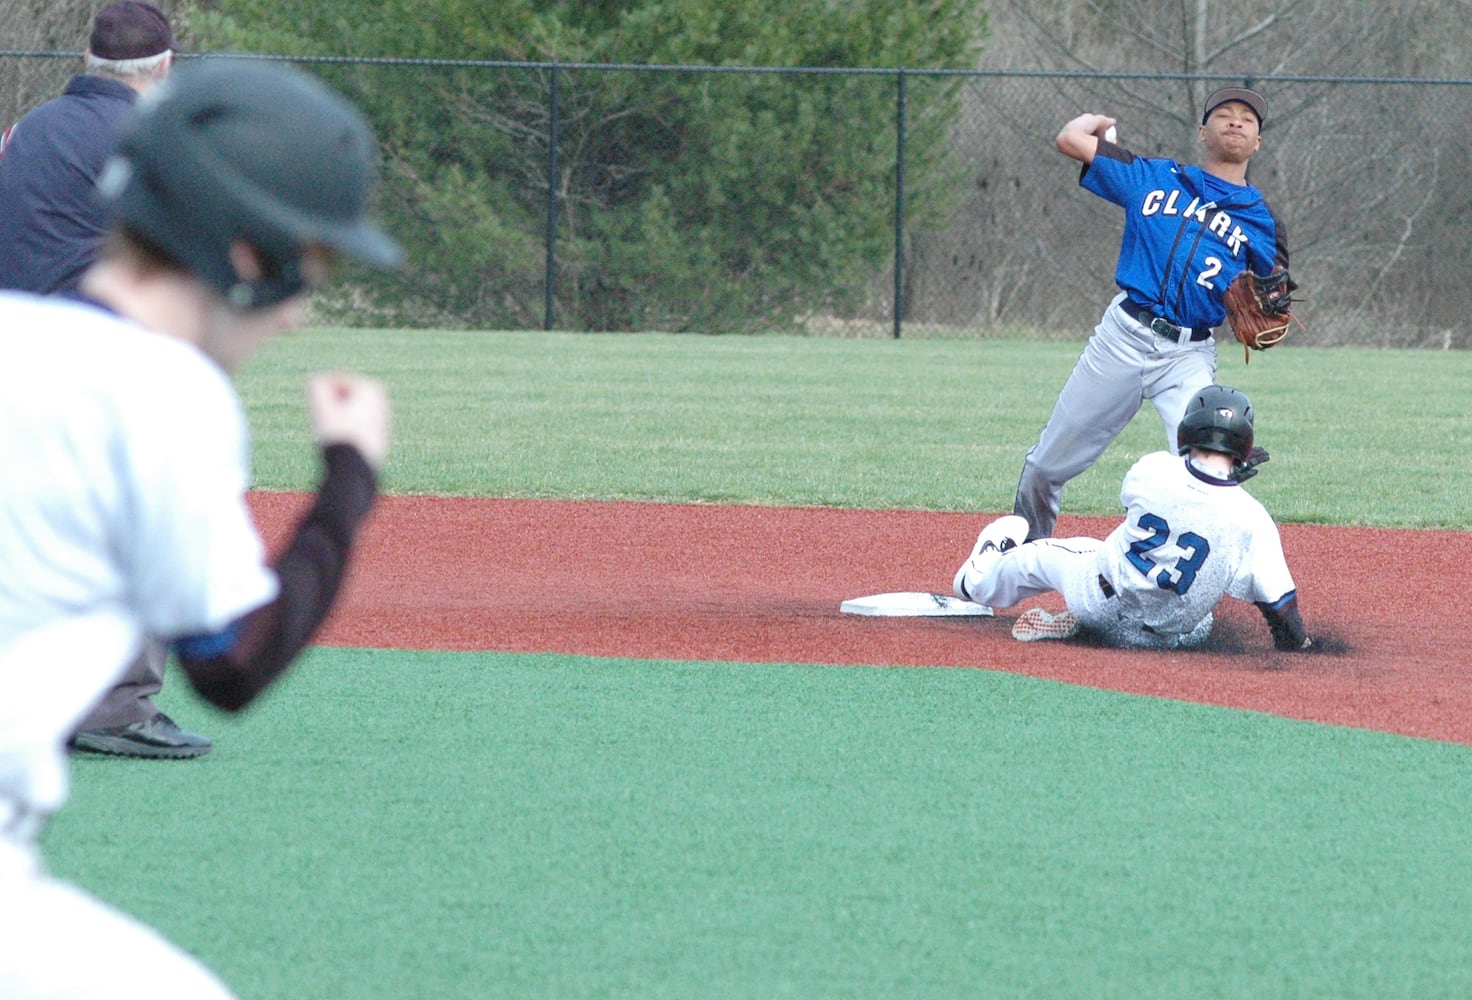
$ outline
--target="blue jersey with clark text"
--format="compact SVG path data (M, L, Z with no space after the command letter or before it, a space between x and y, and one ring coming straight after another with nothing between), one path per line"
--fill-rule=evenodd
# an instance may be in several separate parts
M1289 266L1285 228L1255 186L1229 183L1193 165L1186 167L1170 159L1139 157L1120 146L1100 140L1094 160L1082 170L1079 185L1126 210L1115 281L1131 300L1176 324L1188 327L1218 327L1226 318L1222 298L1230 282L1246 268L1265 276L1277 265Z

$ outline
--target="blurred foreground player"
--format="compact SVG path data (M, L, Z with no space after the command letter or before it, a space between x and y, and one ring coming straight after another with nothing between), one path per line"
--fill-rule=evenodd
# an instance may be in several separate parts
M359 525L372 506L389 439L389 405L381 385L350 375L317 375L308 384L309 419L326 467L319 493L280 556L269 566L246 504L248 449L242 407L227 376L265 342L302 321L306 292L324 280L339 252L379 266L396 266L401 252L363 213L377 170L373 135L355 110L308 74L260 63L213 61L178 71L139 103L99 184L117 216L110 242L80 283L81 301L0 294L0 466L25 473L0 478L0 680L9 694L0 709L0 995L10 1000L47 996L224 997L230 993L201 964L136 921L46 873L35 846L39 831L68 795L65 738L132 659L145 635L168 638L190 682L204 698L229 711L240 710L286 669L331 609Z

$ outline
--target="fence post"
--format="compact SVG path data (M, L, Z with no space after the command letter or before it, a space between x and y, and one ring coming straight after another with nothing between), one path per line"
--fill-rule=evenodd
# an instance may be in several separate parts
M544 330L552 331L554 324L556 238L557 210L557 184L559 137L559 66L554 62L551 67L549 94L550 103L546 222L546 244L544 286L545 304Z
M905 72L902 67L897 74L896 139L895 208L894 293L893 338L900 339L902 334L904 259L903 245L904 231L905 156L906 138L906 111L907 101Z

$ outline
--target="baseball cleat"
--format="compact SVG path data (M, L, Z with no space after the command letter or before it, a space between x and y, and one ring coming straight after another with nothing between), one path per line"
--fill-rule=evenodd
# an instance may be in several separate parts
M971 554L958 570L953 580L953 592L959 597L968 601L975 601L964 585L968 575L980 575L989 568L991 561L1025 541L1029 526L1025 518L1015 514L998 518L986 526L979 535Z
M1013 623L1012 634L1015 639L1025 642L1048 639L1069 639L1079 631L1079 625L1074 615L1067 611L1054 615L1040 608L1034 608L1026 611Z

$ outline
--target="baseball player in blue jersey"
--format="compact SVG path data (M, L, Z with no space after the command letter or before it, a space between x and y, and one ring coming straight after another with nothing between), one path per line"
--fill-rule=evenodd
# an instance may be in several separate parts
M365 213L376 175L377 142L360 114L309 74L272 64L219 59L181 69L139 101L98 184L115 217L109 240L72 299L0 292L0 469L0 566L0 864L0 997L10 1000L52 997L181 997L222 1000L230 991L198 961L134 919L47 872L37 845L46 820L68 799L67 736L129 665L146 636L167 639L198 695L229 712L245 708L292 664L334 606L361 523L371 510L389 445L390 407L381 383L349 374L319 373L307 380L307 412L323 471L316 497L278 553L268 557L245 500L250 479L247 422L229 376L268 340L303 322L308 292L326 280L339 256L389 268L401 260L401 250ZM236 863L222 846L219 864Z
M1109 645L1131 648L1183 649L1199 646L1210 637L1214 608L1224 595L1255 603L1267 620L1276 648L1287 652L1313 648L1298 609L1297 590L1285 560L1277 527L1263 506L1239 485L1253 473L1246 463L1253 448L1253 410L1246 396L1233 388L1211 385L1192 395L1177 431L1178 449L1144 455L1127 473L1120 493L1127 517L1104 541L1086 537L1024 541L1030 527L1022 517L1010 514L986 526L952 584L959 598L1007 608L1031 596L1057 591L1069 609L1056 617L1038 608L1025 611L1014 623L1013 636L1022 640L1067 638L1084 629Z
M1284 228L1259 191L1247 182L1248 162L1261 146L1260 129L1266 115L1266 102L1256 91L1225 87L1207 97L1198 136L1204 150L1201 165L1184 166L1172 160L1138 156L1111 140L1117 119L1103 114L1084 114L1067 123L1055 139L1059 152L1083 164L1080 186L1123 208L1124 226L1115 278L1118 289L1057 399L1039 439L1026 456L1014 502L1014 513L1028 522L1030 539L1052 536L1065 484L1091 466L1124 429L1146 399L1155 404L1170 448L1188 400L1215 379L1217 352L1212 330L1227 317L1222 298L1230 282L1247 268L1262 276L1289 263Z

